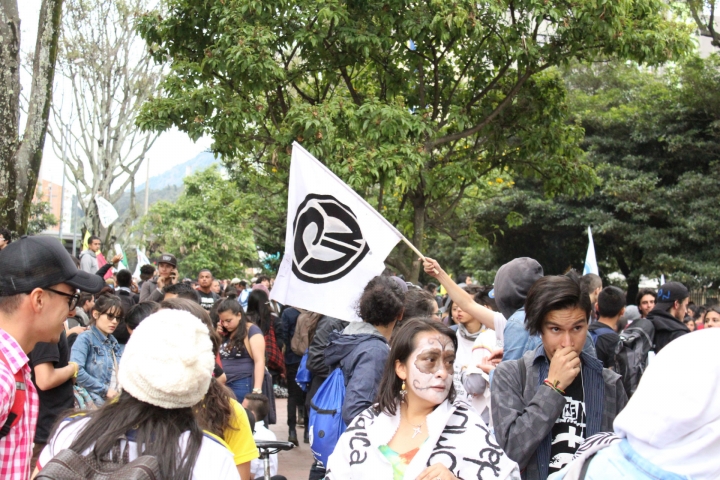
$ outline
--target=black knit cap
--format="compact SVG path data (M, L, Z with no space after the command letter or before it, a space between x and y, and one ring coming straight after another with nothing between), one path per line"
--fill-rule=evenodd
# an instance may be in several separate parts
M103 279L97 275L78 270L70 255L61 244L57 238L42 236L24 236L9 245L0 252L0 296L10 296L25 293L29 293L36 288L47 288L61 283L65 283L84 292L91 293L98 293L105 285Z

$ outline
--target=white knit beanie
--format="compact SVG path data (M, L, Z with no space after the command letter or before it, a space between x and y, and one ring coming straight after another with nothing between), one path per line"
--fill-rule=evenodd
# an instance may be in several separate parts
M208 390L215 362L207 326L199 319L188 312L176 310L161 310L147 317L133 332L122 355L119 367L118 380L122 389L137 399L156 406L169 409L192 407L202 400Z

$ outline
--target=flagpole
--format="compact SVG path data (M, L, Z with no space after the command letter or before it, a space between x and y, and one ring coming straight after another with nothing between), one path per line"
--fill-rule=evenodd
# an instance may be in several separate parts
M397 232L401 239L414 253L418 255L423 262L426 260L425 256L401 233L383 216L374 207L370 209L374 213L384 222L390 227ZM293 142L293 147L297 147L306 153L310 160L316 162L318 166L325 170L333 176L338 177L331 170L297 142ZM340 181L340 184L353 194L361 198L359 194L343 181ZM435 268L435 273L439 273Z

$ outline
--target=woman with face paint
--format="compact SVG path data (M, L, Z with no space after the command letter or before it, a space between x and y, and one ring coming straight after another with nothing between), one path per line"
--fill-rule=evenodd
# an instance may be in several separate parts
M441 323L428 318L404 321L391 338L390 351L376 403L354 419L340 438L334 452L329 458L326 478L331 480L362 479L371 478L401 480L451 480L469 478L520 479L520 473L516 463L509 459L498 445L492 433L476 412L462 401L455 401L455 391L453 383L453 364L457 347L457 340L454 332Z

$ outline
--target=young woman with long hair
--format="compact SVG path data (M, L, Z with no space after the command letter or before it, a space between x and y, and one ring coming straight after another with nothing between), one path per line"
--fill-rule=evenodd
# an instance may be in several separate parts
M260 288L255 288L251 292L248 298L248 303L246 312L248 321L260 327L265 340L266 364L267 369L273 377L273 384L278 383L279 377L286 377L286 368L282 351L283 345L278 342L278 337L277 332L281 329L280 319L273 311L270 305L269 297L266 291Z
M350 480L372 478L407 478L427 480L455 480L463 478L521 479L518 467L498 446L492 433L474 410L461 401L456 402L453 381L453 365L457 342L454 332L444 325L429 318L418 318L402 322L392 336L389 353L376 402L356 417L338 441L336 449L329 459L326 479L332 480Z
M258 458L259 454L254 442L253 434L246 411L230 390L224 386L213 375L208 391L203 400L193 407L198 423L205 432L212 434L227 444L228 448L232 451L238 472L242 480L249 480L251 476L251 461ZM217 357L220 344L220 337L214 330L209 313L197 303L186 299L175 298L162 302L161 308L166 309L187 311L202 321L206 326L213 345L213 355Z
M220 348L220 356L227 379L227 387L231 389L238 399L244 399L245 395L252 392L261 394L265 371L265 341L262 331L258 325L249 322L241 306L235 299L224 299L219 305L217 311L219 319L217 330L223 338Z
M122 463L122 457L127 451L129 462L140 456L156 457L161 479L192 480L206 478L239 479L231 451L210 437L204 435L196 420L192 407L203 399L210 384L214 360L206 326L192 314L181 311L161 310L145 319L134 331L122 357L118 378L123 391L116 400L106 404L98 410L69 418L57 426L38 461L38 469L49 475L58 465L51 459L68 448L78 454L91 457L95 462L107 463L110 458L115 464Z
M120 345L112 335L124 314L121 301L118 296L106 294L97 298L91 312L91 323L89 329L79 334L72 346L70 361L78 364L77 385L86 389L95 404L99 406L118 395L117 377L118 367L125 345Z

